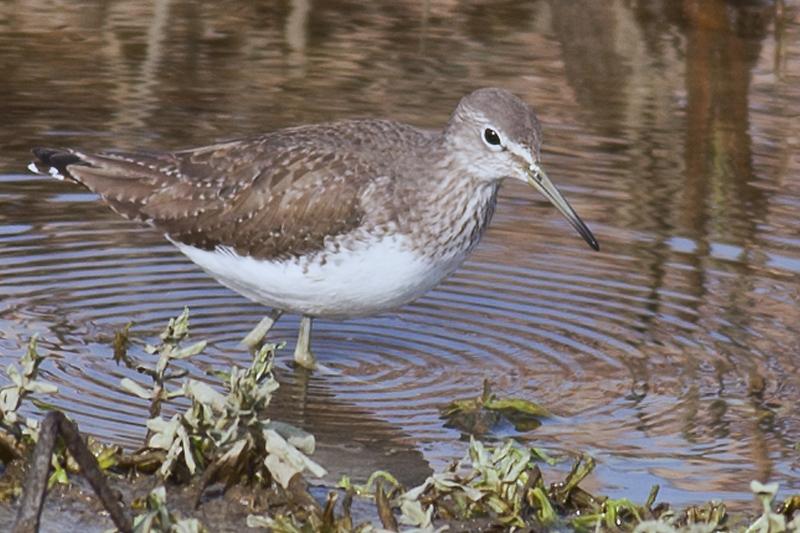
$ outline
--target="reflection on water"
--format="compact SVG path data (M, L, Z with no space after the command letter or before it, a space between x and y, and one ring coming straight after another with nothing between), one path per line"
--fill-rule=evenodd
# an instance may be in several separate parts
M194 336L210 340L206 354L188 368L195 374L248 361L236 345L265 311L217 285L150 229L123 220L76 186L23 174L31 147L40 145L167 149L191 146L293 124L365 116L394 118L433 128L442 126L460 96L478 86L505 86L535 105L545 130L544 166L597 236L603 252L594 254L535 192L507 183L491 229L474 256L453 278L414 304L372 319L315 323L314 347L322 362L339 373L303 379L288 368L292 346L284 350L276 414L317 434L328 471L361 474L383 467L414 481L465 451L465 443L438 418L438 405L479 392L484 377L501 393L535 400L561 416L519 439L551 449L593 452L600 466L591 481L600 492L631 497L659 482L665 499L678 504L715 496L749 502L749 479L774 480L798 489L800 421L793 410L800 392L798 338L800 331L800 162L796 155L800 134L800 29L797 6L762 2L479 2L461 3L266 2L73 2L54 13L49 3L11 1L0 6L0 115L0 293L0 363L16 360L33 332L42 334L41 350L54 356L45 366L46 378L60 385L58 404L73 414L87 431L134 447L142 439L146 406L120 389L120 378L142 379L110 362L112 335L132 318L134 333L151 340L184 305L191 306ZM295 339L297 322L284 318L273 333L274 339Z

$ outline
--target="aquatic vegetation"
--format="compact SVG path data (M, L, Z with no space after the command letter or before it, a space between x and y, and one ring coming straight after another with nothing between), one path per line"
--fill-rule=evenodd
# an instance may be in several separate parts
M479 397L455 400L440 409L442 419L446 420L445 427L451 427L469 435L480 437L489 433L502 421L510 422L517 431L532 431L541 425L541 420L551 418L552 414L548 410L529 400L517 398L501 399L492 391L490 380L484 380L482 393Z
M38 437L38 421L24 416L17 411L26 399L41 408L47 408L46 404L33 398L33 394L44 395L53 394L59 390L56 386L38 379L38 367L45 358L37 352L37 336L32 336L25 353L19 362L22 369L17 368L13 363L8 365L6 369L6 374L12 383L0 390L0 426L5 434L13 437L17 444L27 441L35 442ZM6 439L0 439L2 454L0 458L5 461L7 453L12 456L17 455L12 446Z
M479 398L452 402L442 410L446 423L471 435L467 455L409 490L387 472L376 472L361 486L344 477L321 503L310 494L305 475L324 476L324 468L309 458L315 446L313 435L263 416L278 385L272 372L277 345L265 345L255 355L250 367L214 373L222 381L219 388L189 377L187 371L174 368L174 362L202 353L204 341L184 346L188 333L188 309L167 324L156 345L148 345L145 352L158 356L155 365L140 364L129 355L129 325L114 338L115 359L151 378L153 385L149 388L128 379L121 381L126 390L150 402L145 446L132 453L82 437L74 423L59 411L51 410L41 423L18 412L27 402L47 411L51 407L39 399L58 390L37 377L41 360L33 338L19 364L5 369L10 384L0 389L0 459L6 468L0 479L0 501L7 504L20 496L21 464L30 467L15 533L36 531L46 489L56 481L68 483L70 474L79 471L87 478L120 531L140 533L201 533L208 530L192 515L207 487L221 481L226 491L234 487L268 491L259 504L240 511L246 526L280 532L324 532L565 531L604 533L708 533L734 531L745 533L800 533L800 493L775 506L777 485L750 484L762 504L762 515L750 523L732 521L723 503L714 501L673 512L668 503L656 503L657 485L642 504L626 499L613 500L589 493L580 486L595 466L590 456L579 456L562 481L547 483L540 467L552 461L535 448L509 440L499 446L488 446L479 439L503 419L529 431L549 412L526 400L498 399L486 382ZM124 474L129 483L137 472L162 481L124 509L107 484L106 477ZM352 505L356 499L373 501L378 525L362 512L360 524L353 518ZM178 513L167 507L167 494L183 486L188 492ZM179 400L188 407L168 418L161 415L163 404ZM137 516L131 521L127 516L131 509Z
M203 533L207 531L198 520L193 518L181 519L172 514L167 507L166 502L167 497L165 488L161 486L153 489L143 501L134 503L134 508L141 507L145 512L136 517L133 527L133 533Z
M285 488L294 475L307 470L320 478L326 471L306 456L314 451L314 437L299 429L262 418L278 385L272 373L276 345L266 344L255 355L250 368L242 369L235 366L227 373L216 373L225 380L227 393L223 394L204 382L185 378L179 388L169 389L166 382L184 378L183 374L169 372L171 361L184 359L200 353L205 346L203 341L181 349L180 344L188 333L188 309L171 321L161 335L162 342L157 346L148 346L148 352L159 355L158 363L146 373L153 378L154 388L149 391L130 380L123 380L122 386L140 397L152 401L152 406L159 406L161 402L182 397L190 400L189 409L166 420L160 414L148 420L147 452L156 451L161 453L161 464L158 471L162 477L183 476L188 480L197 473L202 472L196 496L198 500L207 485L223 479L228 484L245 481L269 485L273 480ZM151 406L151 413L161 411ZM137 369L146 367L137 364Z
M580 488L580 483L593 470L594 462L588 457L580 458L563 481L546 485L531 450L511 442L496 448L487 447L472 438L467 457L442 472L433 474L420 486L406 490L386 472L375 473L364 486L353 485L346 478L340 485L345 491L345 500L354 496L374 498L384 531L561 531L625 533L704 533L738 531L746 533L800 533L800 513L796 513L800 495L791 497L773 511L777 484L765 486L753 481L750 487L763 504L763 514L749 526L741 519L732 525L724 504L715 501L674 512L667 503L654 504L659 488L654 487L645 503L637 504L626 499L614 500L594 496ZM251 518L248 523L267 526L281 532L312 531L377 531L371 523L352 527L347 510L341 521L324 520L330 514L326 506L325 512L300 522L290 515ZM309 523L318 529L308 529Z

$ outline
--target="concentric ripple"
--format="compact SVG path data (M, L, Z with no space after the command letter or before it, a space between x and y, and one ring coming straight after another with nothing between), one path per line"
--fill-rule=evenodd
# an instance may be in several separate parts
M282 384L272 416L309 429L318 437L322 459L333 473L367 474L378 468L394 468L411 483L463 454L465 445L458 431L445 427L438 410L452 400L479 396L485 379L501 397L521 397L540 403L558 416L537 430L516 436L562 453L593 451L599 457L598 482L607 492L660 483L672 501L690 500L693 491L746 498L746 488L734 485L753 464L754 442L774 456L781 441L797 435L796 424L766 430L758 425L765 408L752 390L757 377L767 380L774 404L783 405L798 389L798 363L791 357L799 325L780 311L797 305L800 243L789 235L773 235L759 254L716 243L709 246L680 237L654 244L652 235L622 233L600 239L603 253L592 253L557 216L523 191L504 192L491 232L459 273L416 302L377 317L339 322L316 320L312 345L326 370L309 377L290 368L291 352L297 331L297 317L283 317L269 337L287 343L276 370ZM249 355L237 344L267 311L215 283L151 229L118 218L92 195L76 192L74 186L36 178L4 176L0 203L4 306L0 313L2 364L16 360L33 334L40 334L40 351L53 355L43 366L44 378L60 386L56 404L71 413L89 433L133 447L141 443L148 406L119 387L123 376L147 384L142 376L112 362L110 345L115 333L132 319L132 336L152 343L169 318L190 306L192 338L210 341L205 353L184 366L202 380L207 370L247 364ZM789 483L797 483L790 458L781 472ZM699 248L708 249L704 266L698 268ZM140 343L131 348L134 355L147 360Z

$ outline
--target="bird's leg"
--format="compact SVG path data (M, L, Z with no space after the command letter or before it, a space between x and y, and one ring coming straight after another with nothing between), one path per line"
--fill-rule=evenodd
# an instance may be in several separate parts
M243 339L242 344L252 349L262 342L264 338L278 320L282 315L283 311L279 309L272 309L268 315Z
M294 354L294 358L296 363L304 367L312 370L317 368L316 358L311 351L310 346L312 319L310 316L302 315L297 343Z

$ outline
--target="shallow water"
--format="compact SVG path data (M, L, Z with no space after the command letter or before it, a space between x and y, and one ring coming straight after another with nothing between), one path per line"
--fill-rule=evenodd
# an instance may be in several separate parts
M199 6L193 1L71 2L54 13L50 3L10 1L0 7L0 296L0 365L17 360L32 334L40 334L46 379L60 385L55 403L75 417L85 432L134 447L143 439L147 405L120 389L120 378L143 379L111 361L111 339L131 319L133 336L153 342L169 318L190 306L193 337L210 341L206 353L187 366L195 376L249 361L237 344L266 310L219 286L149 228L123 220L82 188L25 173L30 148L39 145L176 149L303 123L369 116L405 120L424 127L440 128L462 94L481 86L507 87L534 105L545 130L544 167L599 239L602 252L594 253L544 200L520 184L505 183L492 227L476 252L454 276L418 301L378 317L341 322L315 321L313 346L322 363L336 372L304 378L289 368L298 319L283 317L270 338L289 341L278 364L281 390L275 415L311 430L320 442L320 460L335 476L388 468L411 482L463 455L467 444L440 420L438 407L454 399L479 395L484 378L502 395L534 400L560 416L529 433L498 430L545 449L595 455L598 466L586 488L643 502L652 484L662 485L661 499L680 505L719 497L750 509L749 480L779 481L785 493L800 488L799 341L800 327L800 23L797 5L706 1L681 7L645 2L478 2L441 4L333 2L255 3L231 1Z

